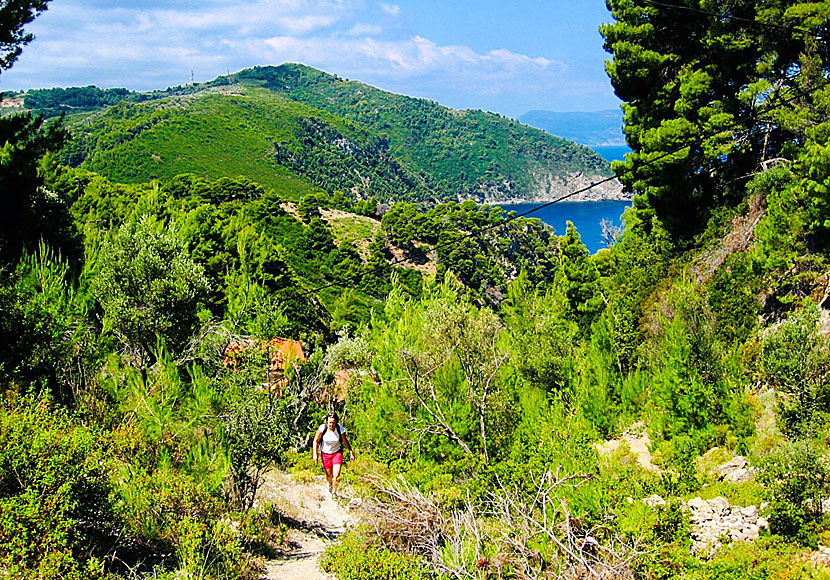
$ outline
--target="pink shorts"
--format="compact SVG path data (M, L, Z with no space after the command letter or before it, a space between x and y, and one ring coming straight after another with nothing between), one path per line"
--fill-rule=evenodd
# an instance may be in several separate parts
M343 461L343 455L341 450L333 454L330 454L322 452L321 454L322 458L322 462L323 468L327 470L332 469L333 465L342 465Z

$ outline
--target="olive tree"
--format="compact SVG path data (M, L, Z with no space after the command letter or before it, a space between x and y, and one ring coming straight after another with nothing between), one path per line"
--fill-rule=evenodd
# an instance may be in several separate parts
M93 283L93 290L104 311L104 326L114 334L142 367L152 364L160 340L172 352L178 352L187 342L197 322L197 314L200 302L207 294L208 284L203 268L192 260L183 241L178 238L175 231L146 216L123 224L101 247L98 265L98 274Z

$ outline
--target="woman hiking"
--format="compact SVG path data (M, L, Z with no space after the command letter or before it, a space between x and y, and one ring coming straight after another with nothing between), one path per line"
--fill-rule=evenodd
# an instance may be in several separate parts
M318 456L322 456L322 462L332 497L336 497L339 478L343 461L343 448L348 449L350 456L350 460L354 461L354 453L346 435L346 429L338 424L338 417L336 413L329 413L326 418L326 422L319 427L313 439L313 460L317 464Z

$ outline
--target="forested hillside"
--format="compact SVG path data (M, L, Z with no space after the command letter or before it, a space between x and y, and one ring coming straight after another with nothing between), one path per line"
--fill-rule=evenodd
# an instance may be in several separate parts
M260 578L265 560L286 547L291 519L282 505L257 502L265 471L279 467L310 481L319 469L309 458L309 439L328 411L339 411L358 459L348 464L342 502L366 523L331 544L321 566L340 580L533 578L710 579L829 578L830 434L830 65L828 8L818 2L690 1L685 11L664 3L608 0L615 21L602 28L612 84L624 103L626 137L633 153L613 168L635 201L611 246L590 256L573 226L556 235L536 220L519 219L473 201L420 204L392 192L461 187L457 172L507 174L509 166L455 157L429 175L421 165L419 127L450 141L458 126L485 114L452 112L421 100L403 101L298 65L252 69L189 93L141 103L123 102L64 121L23 113L0 117L0 177L7 209L0 219L0 576L12 578ZM7 69L27 40L22 28L46 6L33 1L1 22L16 41L0 46L0 71ZM383 135L360 116L392 106L422 108L417 124L389 124ZM234 148L233 128L244 128L252 150L225 160L213 142ZM535 134L518 127L503 140L533 159ZM359 200L343 172L372 177ZM215 166L248 163L245 177ZM315 154L343 170L328 174ZM283 169L268 173L276 154Z
M359 83L345 81L303 65L251 68L203 85L180 87L163 92L135 93L119 90L102 91L94 87L30 91L25 98L26 106L43 114L69 113L67 125L75 136L62 156L62 162L95 171L115 181L133 183L190 172L209 178L243 176L274 187L295 199L307 192L341 193L356 200L376 196L385 201L460 201L551 200L592 182L604 182L582 198L617 198L620 194L619 182L606 180L611 174L607 163L590 149L482 111L455 111L429 101L396 95Z

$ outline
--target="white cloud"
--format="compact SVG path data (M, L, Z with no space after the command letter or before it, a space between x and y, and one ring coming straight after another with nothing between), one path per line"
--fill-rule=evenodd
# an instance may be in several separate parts
M379 36L383 31L381 26L373 24L358 22L348 32L349 35L354 36Z
M383 3L380 3L379 5L382 11L388 15L393 16L398 16L401 10L399 5Z
M295 34L306 34L310 32L332 26L339 19L335 16L331 15L304 15L299 17L281 17L276 20L287 32Z
M536 108L552 100L551 95L596 95L609 89L581 79L561 61L499 48L479 50L460 44L440 44L427 37L406 32L388 18L402 16L400 5L372 0L233 0L149 0L147 4L119 0L61 0L31 24L30 29L37 37L14 67L0 76L0 90L76 85L123 86L136 90L159 89L189 81L191 68L198 82L251 66L287 62L299 62L397 92L434 99L450 106L507 109L500 102L514 102L512 112L522 114L518 100L528 95L538 95Z
M522 75L542 75L543 79L561 75L566 68L562 63L541 57L535 58L501 49L482 54L477 53L468 47L453 45L441 46L428 39L418 36L401 40L385 40L373 38L346 38L335 35L301 39L289 36L278 36L265 39L262 43L273 61L300 61L312 64L325 62L345 66L353 71L386 69L391 75L412 77L433 74L450 77L459 74L493 80L500 78L518 81Z

